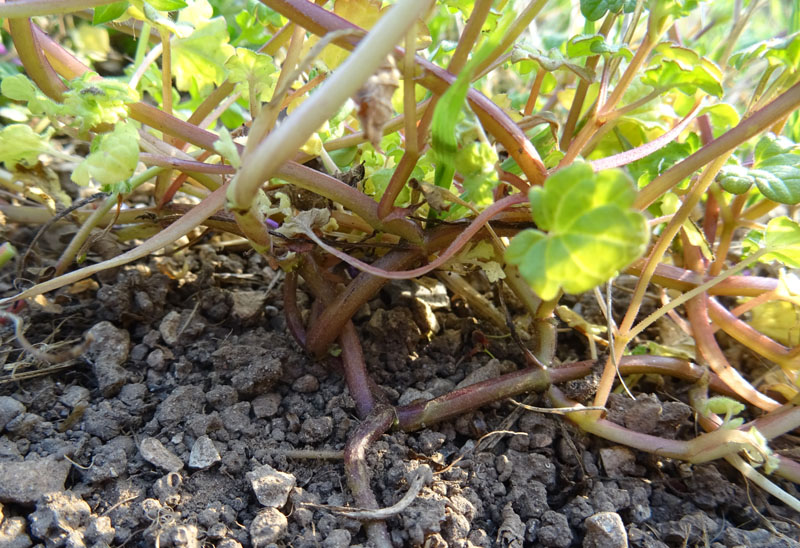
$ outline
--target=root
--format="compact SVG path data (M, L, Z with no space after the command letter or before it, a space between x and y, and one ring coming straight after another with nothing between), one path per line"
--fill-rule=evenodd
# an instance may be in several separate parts
M15 336L23 350L38 360L53 364L60 364L75 359L81 355L86 351L93 340L91 336L87 335L82 343L57 353L51 353L39 349L29 342L25 336L23 330L23 322L21 318L15 314L6 311L0 310L0 317L4 318L13 322L15 330Z
M304 503L305 506L316 508L346 515L346 517L358 520L385 520L398 515L408 507L418 496L424 486L432 481L433 473L430 467L426 465L421 465L415 472L408 490L404 496L395 504L389 507L380 509L371 509L347 507L322 505L310 503Z

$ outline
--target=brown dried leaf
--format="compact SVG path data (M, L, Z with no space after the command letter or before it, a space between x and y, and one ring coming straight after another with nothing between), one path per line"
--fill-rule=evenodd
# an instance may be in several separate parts
M389 55L375 74L368 78L364 85L356 94L354 99L358 106L357 114L366 138L379 152L383 152L380 148L383 128L393 116L394 112L391 102L392 97L399 85L400 72L397 70L393 56Z

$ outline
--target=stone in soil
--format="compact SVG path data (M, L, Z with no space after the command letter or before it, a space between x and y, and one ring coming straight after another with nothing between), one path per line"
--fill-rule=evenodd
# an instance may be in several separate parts
M274 508L285 506L291 491L294 487L296 483L296 479L293 475L278 471L268 465L263 465L247 473L246 476L260 504L267 507Z
M205 469L220 461L221 457L213 441L207 435L203 435L196 440L191 449L189 460L189 467L197 469Z
M287 517L275 508L267 508L260 511L253 520L249 528L251 539L253 546L263 547L275 542L282 538L286 531L288 524Z
M127 359L130 348L130 334L125 330L117 328L106 320L93 326L87 334L87 338L91 341L85 355L92 365L94 374L97 380L99 388L104 397L108 398L117 394L123 385L127 382L129 375L122 365Z
M612 512L600 512L588 517L584 523L586 529L586 533L583 543L583 548L626 548L628 544L627 536L623 522L619 514Z
M5 517L2 504L0 504L0 545L4 548L28 548L34 544L27 533L26 520L21 517Z
M99 517L92 514L90 507L83 499L70 492L44 494L37 503L36 511L29 516L30 530L33 536L44 541L47 548L107 545L114 539L115 531L111 524L110 518L106 516Z
M71 466L68 461L51 458L34 459L18 462L0 462L0 502L6 502L30 505L48 493L62 491Z
M25 406L17 400L9 396L0 396L0 431L2 431L8 423L26 411Z
M140 442L139 450L141 455L145 460L158 467L170 472L174 472L182 469L184 464L182 460L155 438L147 437Z

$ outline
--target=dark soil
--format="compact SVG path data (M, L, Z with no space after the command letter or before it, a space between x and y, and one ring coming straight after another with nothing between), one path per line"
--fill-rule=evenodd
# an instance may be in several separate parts
M221 548L248 546L343 547L367 544L363 524L324 507L354 505L346 484L340 451L358 422L354 404L334 363L314 362L288 335L282 313L281 281L259 256L202 245L186 256L156 259L120 270L111 282L70 287L23 312L32 342L78 344L87 330L94 338L86 354L32 379L24 376L50 366L25 361L14 344L10 325L0 327L4 383L0 385L0 546L214 546ZM505 401L416 433L391 432L369 447L368 458L378 503L389 507L404 495L417 468L429 466L435 476L408 508L387 521L395 546L624 547L798 547L798 516L744 481L725 463L689 465L616 446L584 434L560 417L526 412ZM393 404L445 394L456 386L524 367L524 359L508 338L489 338L488 349L475 342L495 332L435 281L420 292L410 282L390 284L355 316L369 370ZM692 414L681 398L687 387L668 381L639 384L636 401L615 395L609 418L637 430L689 439L696 434ZM580 336L562 336L561 360L587 358L589 352ZM547 405L534 394L526 402ZM309 299L301 293L301 307L307 309Z

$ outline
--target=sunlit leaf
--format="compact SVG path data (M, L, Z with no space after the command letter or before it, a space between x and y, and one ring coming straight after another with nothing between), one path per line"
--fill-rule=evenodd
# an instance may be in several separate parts
M33 131L31 127L25 124L11 124L0 130L0 161L4 163L9 170L13 169L14 165L20 163L30 166L36 163L40 154L53 151L48 141L53 131L52 129L41 135Z
M208 93L214 85L220 85L227 77L226 62L235 52L234 48L228 43L229 39L226 21L221 17L217 17L199 25L191 35L185 38L174 39L172 47L172 69L175 76L177 88L182 91L190 90L193 80L196 84L198 91L202 94Z
M226 128L222 128L219 134L219 139L214 144L214 148L221 156L227 160L230 165L237 169L241 166L241 159L238 152L238 149L229 132Z
M121 17L127 10L129 3L128 1L118 1L108 5L98 6L94 8L92 22L95 26Z
M580 0L580 6L581 12L586 19L590 21L596 21L603 17L607 12L618 13L621 11L625 13L631 13L635 8L636 4L636 0Z
M86 158L74 171L71 178L78 185L87 186L92 178L102 185L110 186L125 181L133 175L139 158L139 137L138 132L134 124L130 122L117 123L112 133L98 135L93 141L90 154Z
M245 48L236 48L235 55L226 60L225 67L229 72L228 79L232 82L237 84L237 88L244 94L249 94L251 89L257 98L263 101L268 100L271 96L277 74L277 69L273 63L271 57Z
M144 0L156 9L162 11L169 11L178 10L188 6L184 0Z
M600 54L607 55L620 55L629 60L634 56L631 50L625 45L610 44L606 41L604 36L600 34L584 35L576 35L568 41L566 47L567 56L571 58L591 56Z
M721 83L722 71L711 61L698 55L693 50L670 43L661 43L655 49L655 54L651 61L651 67L647 69L642 77L642 82L658 90L676 89L688 95L694 95L698 88L712 95L721 96L723 92Z
M764 246L771 251L765 255L763 259L767 261L774 260L792 268L800 268L800 225L791 220L786 216L773 218L768 224L763 239Z
M760 332L790 347L800 344L800 309L791 303L784 301L771 301L757 306L751 310L751 317L748 323Z
M770 65L782 65L792 70L796 70L800 61L800 32L796 32L786 37L774 38L756 43L732 55L729 61L730 65L738 70L740 70L753 61L762 59L766 59Z
M539 296L546 300L555 298L561 289L568 293L581 293L606 281L644 252L649 236L646 220L640 212L631 209L635 195L634 187L622 170L614 169L595 174L587 163L576 162L550 176L542 187L534 187L530 193L532 216L539 229L528 229L518 234L512 241L506 252L506 260L519 266L520 272Z

